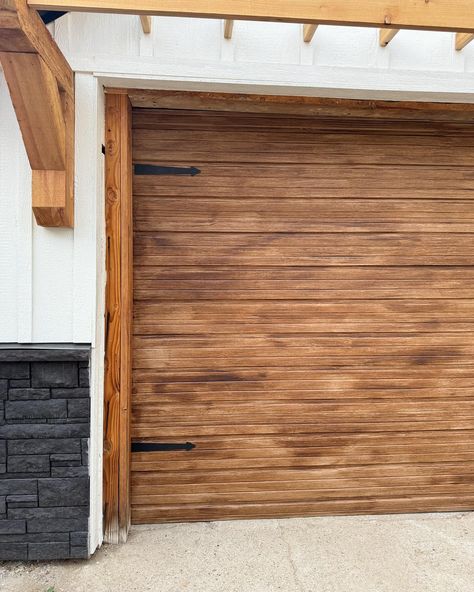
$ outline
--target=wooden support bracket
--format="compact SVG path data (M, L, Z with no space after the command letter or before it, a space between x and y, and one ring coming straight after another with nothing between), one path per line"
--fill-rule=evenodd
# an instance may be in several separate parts
M36 12L28 8L25 0L0 0L0 60L11 97L32 171L32 206L37 223L42 226L61 227L72 227L74 218L73 203L74 171L74 88L73 73L64 57Z

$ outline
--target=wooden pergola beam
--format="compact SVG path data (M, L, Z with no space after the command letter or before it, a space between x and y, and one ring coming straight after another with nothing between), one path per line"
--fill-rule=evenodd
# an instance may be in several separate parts
M462 50L462 49L470 43L474 38L474 34L468 33L457 33L455 39L455 49L458 51Z
M45 226L60 226L71 227L73 223L74 120L74 83L73 72L36 12L28 7L25 0L0 0L0 60L11 97L32 171L32 206L38 224Z
M435 2L427 0L394 0L390 3L385 0L373 0L361 2L357 0L331 0L331 2L321 2L317 0L261 0L256 3L245 0L55 0L27 0L32 8L46 10L158 15L165 16L180 16L206 18L276 21L354 26L383 27L406 29L420 29L474 32L474 12L472 8L472 0L440 0Z
M312 40L317 29L318 25L316 24L304 24L303 27L303 39L305 43L310 43Z
M400 30L401 29L380 29L379 34L379 43L381 47L386 47L390 42L397 34Z

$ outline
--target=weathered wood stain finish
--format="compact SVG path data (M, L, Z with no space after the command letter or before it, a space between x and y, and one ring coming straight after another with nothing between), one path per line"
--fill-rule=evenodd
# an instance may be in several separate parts
M474 149L474 132L466 123L348 118L327 118L241 113L134 109L133 160L169 166L199 166L199 176L134 176L134 286L132 440L197 444L192 452L133 453L132 458L132 520L137 523L235 518L472 509L474 505Z

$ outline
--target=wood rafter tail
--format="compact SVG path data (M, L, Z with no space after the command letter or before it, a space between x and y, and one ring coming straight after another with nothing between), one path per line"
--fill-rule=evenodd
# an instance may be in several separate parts
M144 34L150 34L152 29L151 16L144 15L140 15L140 19L142 30Z
M310 43L312 40L317 29L318 25L316 24L304 24L303 27L303 39L305 43Z
M395 36L399 33L400 29L390 28L388 29L380 29L379 34L379 43L381 47L385 47L392 41Z
M231 39L233 33L234 21L230 19L226 19L224 22L224 38L227 39Z
M456 33L455 40L455 49L458 51L462 50L465 47L474 39L474 32L473 34L469 33Z

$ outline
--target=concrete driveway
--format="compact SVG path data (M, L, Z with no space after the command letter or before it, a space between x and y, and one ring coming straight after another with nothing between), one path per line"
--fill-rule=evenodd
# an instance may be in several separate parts
M133 527L128 544L121 546L105 546L89 561L62 562L45 564L0 564L0 589L4 592L97 592L271 592L277 591L292 592L474 592L474 513L451 513L372 517L344 517L204 523Z

